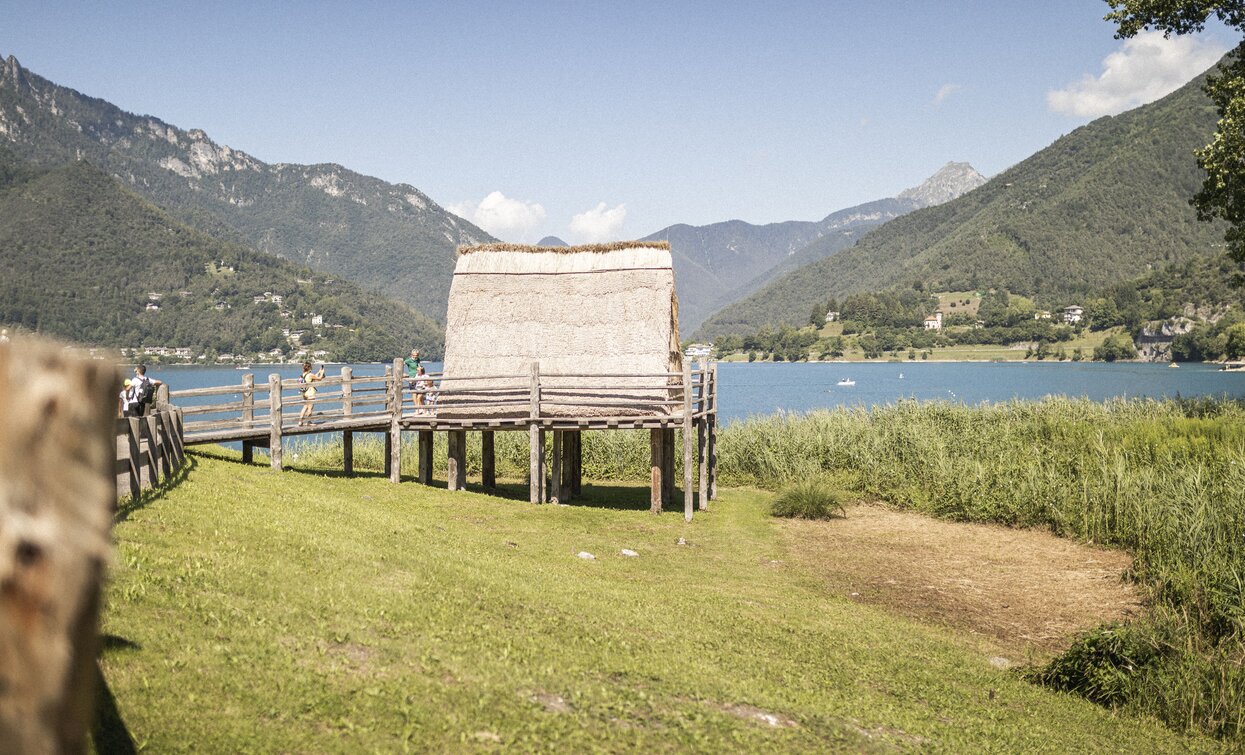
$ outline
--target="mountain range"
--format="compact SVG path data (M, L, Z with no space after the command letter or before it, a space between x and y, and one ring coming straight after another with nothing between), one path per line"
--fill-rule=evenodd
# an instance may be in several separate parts
M488 233L445 210L412 185L388 183L335 165L267 164L244 152L215 142L199 129L182 130L155 117L128 113L109 103L56 84L22 67L13 55L0 63L0 140L21 160L48 167L86 159L184 222L212 236L244 244L316 269L341 276L407 303L438 320L443 320L457 245L495 241Z
M911 286L946 291L1000 287L1049 302L1064 301L1167 265L1222 251L1223 224L1200 222L1188 201L1204 179L1192 152L1209 141L1218 118L1214 106L1202 89L1205 73L1163 99L1116 116L1103 117L1077 129L959 198L902 216L869 233L849 249L838 251L832 239L822 238L801 253L821 257L719 310L703 324L696 335L707 339L723 333L751 333L766 325L805 323L813 306L833 296Z
M671 242L680 308L680 332L689 334L717 309L754 291L783 274L849 246L876 227L915 210L948 201L984 183L986 179L967 163L950 162L918 186L901 192L897 197L880 199L830 213L819 221L789 221L760 225L734 220L699 226L675 224L643 238Z
M418 346L434 359L442 350L441 326L407 306L363 290L352 283L237 244L216 239L183 224L86 160L50 167L24 162L0 145L0 305L0 322L87 344L122 347L165 346L188 348L192 355L230 353L248 361L275 348L292 358L302 349L338 360L375 360L391 358Z

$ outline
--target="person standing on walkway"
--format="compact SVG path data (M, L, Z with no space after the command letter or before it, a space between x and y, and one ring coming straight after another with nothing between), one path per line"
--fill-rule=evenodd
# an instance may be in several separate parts
M314 405L312 401L315 397L317 392L314 383L325 378L323 364L317 373L312 373L312 365L309 361L302 364L303 371L299 379L301 396L306 401L300 413L298 424L306 424L309 420L313 413Z

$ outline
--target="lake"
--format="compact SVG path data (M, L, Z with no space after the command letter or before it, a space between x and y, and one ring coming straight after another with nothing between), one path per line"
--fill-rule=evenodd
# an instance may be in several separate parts
M827 407L884 405L902 399L939 400L970 404L1060 395L1101 401L1113 397L1182 397L1207 396L1245 399L1245 371L1223 372L1216 365L1184 364L1173 370L1166 364L1139 363L1047 362L973 363L925 362L888 362L876 363L720 363L719 367L719 418L724 423L756 414L767 415L778 411L803 412ZM245 372L232 367L152 366L148 374L169 384L174 389L240 384ZM266 383L268 374L275 372L292 379L301 373L299 365L263 365L254 370L256 384ZM383 363L353 365L355 376L384 374ZM855 380L855 386L837 386L840 379ZM425 362L431 372L440 370L440 363ZM339 375L340 367L328 366L326 374ZM219 396L204 402L220 402Z

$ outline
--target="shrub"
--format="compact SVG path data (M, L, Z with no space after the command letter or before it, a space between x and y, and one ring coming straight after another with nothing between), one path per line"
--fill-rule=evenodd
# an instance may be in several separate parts
M846 516L842 492L819 478L806 478L795 483L778 494L773 503L771 512L774 516L794 518L815 519L827 519Z

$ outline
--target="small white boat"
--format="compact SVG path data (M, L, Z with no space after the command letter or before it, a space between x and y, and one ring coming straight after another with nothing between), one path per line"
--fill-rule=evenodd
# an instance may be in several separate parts
M898 379L904 379L904 375L901 371L898 376Z
M848 378L843 378L836 383L837 386L852 386L856 385L856 381L852 379Z

